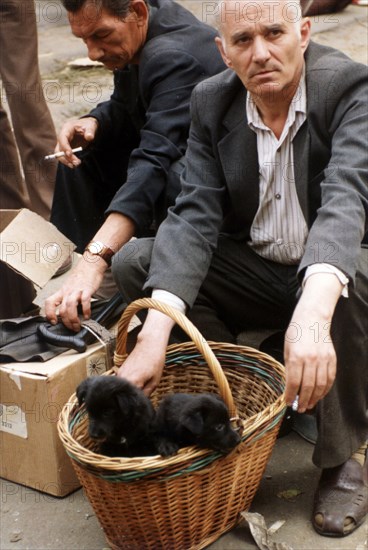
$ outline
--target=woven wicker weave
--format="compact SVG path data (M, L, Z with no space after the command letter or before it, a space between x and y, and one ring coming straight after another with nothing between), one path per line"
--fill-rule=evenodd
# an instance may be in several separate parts
M238 417L242 432L241 443L228 455L195 447L182 448L177 455L167 458L158 457L114 458L98 455L95 445L88 435L88 419L84 407L79 407L74 394L63 410L58 425L60 436L110 545L113 549L136 550L154 549L171 550L184 550L204 548L238 523L240 512L249 508L272 450L285 408L284 395L284 367L269 356L248 347L222 343L206 342L185 316L165 305L146 298L130 304L119 322L115 365L120 365L126 357L125 350L128 324L132 316L141 308L153 308L168 314L187 332L193 342L168 347L164 372L159 386L151 397L156 405L165 394L176 392L218 392L226 403L233 417Z

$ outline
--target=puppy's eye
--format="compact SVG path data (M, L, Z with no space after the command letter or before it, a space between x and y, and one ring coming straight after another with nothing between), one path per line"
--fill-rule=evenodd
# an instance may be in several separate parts
M225 426L224 424L218 424L215 426L215 430L218 431L223 431L223 430Z

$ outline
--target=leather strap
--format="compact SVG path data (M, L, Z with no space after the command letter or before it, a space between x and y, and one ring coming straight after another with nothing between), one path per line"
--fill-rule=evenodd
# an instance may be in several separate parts
M94 335L106 348L106 353L108 369L112 369L112 360L115 349L116 343L116 336L96 321L92 319L82 321L81 325Z

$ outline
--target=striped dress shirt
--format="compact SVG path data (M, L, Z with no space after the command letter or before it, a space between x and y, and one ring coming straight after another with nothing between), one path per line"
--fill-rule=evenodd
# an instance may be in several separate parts
M296 134L306 119L306 91L305 78L304 74L291 102L287 118L281 135L278 140L271 129L265 125L250 94L247 95L246 109L249 127L256 133L259 168L259 182L260 204L251 228L251 238L249 245L260 255L275 262L288 265L297 264L300 260L304 252L308 231L307 225L298 200L295 184L293 149L293 140Z

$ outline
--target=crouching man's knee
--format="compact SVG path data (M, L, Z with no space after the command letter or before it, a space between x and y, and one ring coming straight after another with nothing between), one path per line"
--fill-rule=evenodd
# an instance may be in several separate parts
M153 238L146 238L144 239L135 239L130 241L119 250L114 256L112 262L112 271L114 279L125 301L129 303L143 296L144 294L142 289L148 275L149 268L154 240Z

